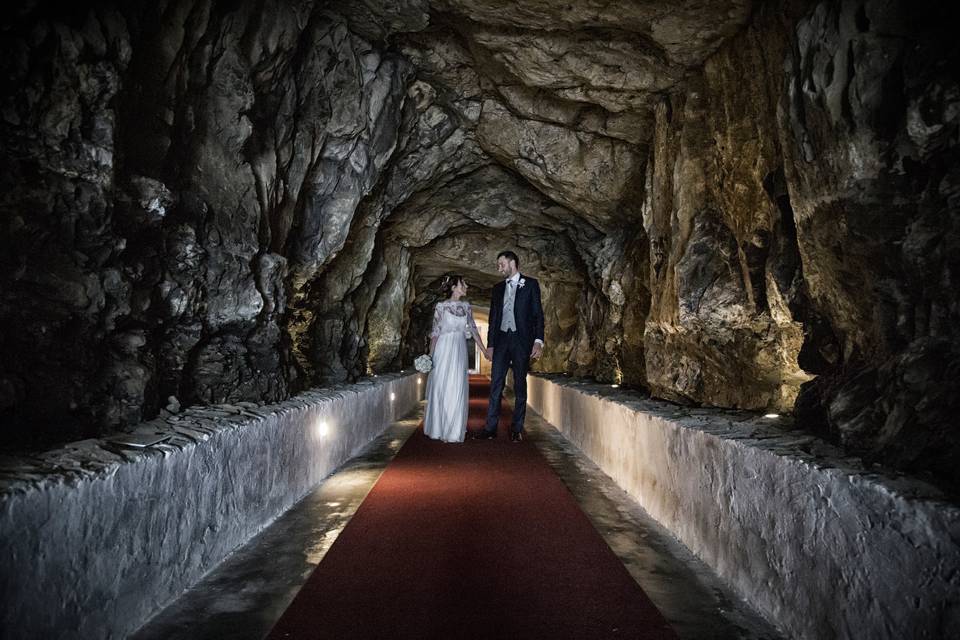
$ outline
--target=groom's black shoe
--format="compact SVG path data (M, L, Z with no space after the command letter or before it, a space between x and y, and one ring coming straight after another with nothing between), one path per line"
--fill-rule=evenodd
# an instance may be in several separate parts
M512 442L522 442L523 440L523 433L520 431L512 431L510 437Z
M482 440L489 439L495 439L497 436L497 432L484 429L475 433L473 436L474 439L478 439Z

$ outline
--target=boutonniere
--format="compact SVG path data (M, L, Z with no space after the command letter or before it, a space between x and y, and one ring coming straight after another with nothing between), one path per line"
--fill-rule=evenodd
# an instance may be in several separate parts
M518 283L518 287L521 288L523 288L525 284L525 279L521 278Z

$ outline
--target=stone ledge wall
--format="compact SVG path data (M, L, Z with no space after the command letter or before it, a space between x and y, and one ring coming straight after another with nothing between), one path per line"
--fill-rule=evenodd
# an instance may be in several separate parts
M528 404L565 435L663 525L790 638L956 638L960 632L960 509L945 502L933 487L911 480L868 470L813 437L773 428L755 414L683 408L664 402L641 399L605 385L578 383L562 376L530 376Z
M144 450L111 447L105 440L86 440L31 458L0 460L0 633L3 637L42 638L124 638L295 503L390 424L413 409L421 397L416 375L384 375L355 384L305 392L281 403L261 406L250 403L192 408L180 414L142 424L136 431L170 433L170 441Z

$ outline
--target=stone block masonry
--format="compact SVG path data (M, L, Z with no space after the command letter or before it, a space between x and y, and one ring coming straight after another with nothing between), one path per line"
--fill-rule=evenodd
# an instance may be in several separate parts
M284 402L264 406L246 403L191 408L180 414L141 424L136 433L169 435L167 442L144 449L113 446L105 440L80 441L41 455L0 460L0 638L124 638L295 503L390 424L413 409L421 398L416 374L382 375L353 384L302 393Z
M643 399L605 385L579 383L563 376L530 376L527 403L576 445L652 516L721 576L734 590L788 636L800 638L960 638L960 510L927 484L868 468L813 437L775 427L756 414L684 408L666 402Z

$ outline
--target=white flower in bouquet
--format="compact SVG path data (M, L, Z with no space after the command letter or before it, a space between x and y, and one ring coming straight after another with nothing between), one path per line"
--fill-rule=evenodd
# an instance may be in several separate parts
M428 373L432 368L433 363L431 356L427 354L423 354L415 359L414 366L416 370L422 373Z

